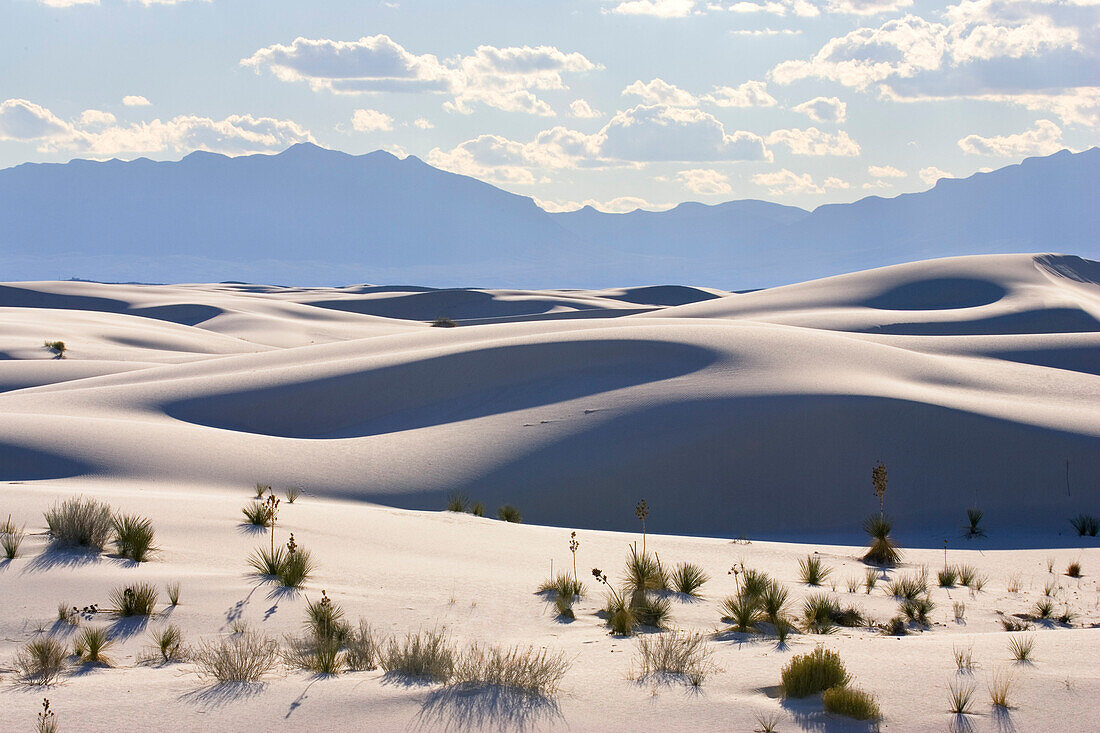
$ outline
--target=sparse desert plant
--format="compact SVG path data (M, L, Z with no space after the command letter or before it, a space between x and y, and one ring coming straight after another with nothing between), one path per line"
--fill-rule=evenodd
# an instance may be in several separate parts
M636 506L635 509L635 515L640 520L642 527L643 551L643 555L646 553L646 520L649 514L648 506L645 499L643 497Z
M958 671L963 672L969 672L973 670L973 644L966 646L953 645L953 654Z
M1044 584L1044 596L1048 597L1052 597L1056 595L1060 587L1055 579L1051 578Z
M285 551L283 547L278 548L273 552L265 547L256 549L249 557L248 562L256 574L270 578L277 578L281 567L285 562Z
M733 627L735 631L742 633L750 633L756 630L757 623L761 620L760 604L757 598L748 596L743 592L735 596L728 596L723 602L721 608L723 620L727 620Z
M293 504L301 495L302 491L300 487L296 485L292 485L285 489L285 496L289 504Z
M62 602L58 604L58 620L67 623L72 626L78 626L80 622L80 616L78 610L75 606L71 606L66 602Z
M522 520L522 516L520 511L516 506L506 504L499 507L497 511L497 516L500 520L513 523L520 523Z
M55 354L58 359L63 359L67 349L66 344L60 340L44 340L44 347Z
M973 580L969 586L972 596L976 593L983 591L985 583L987 582L987 577L983 575L977 575Z
M899 615L892 618L881 627L883 633L892 636L904 636L908 634L908 626L905 618Z
M483 502L478 501L471 506L470 513L475 516L480 517L484 517L485 513L485 506Z
M698 687L715 668L711 660L712 653L705 636L696 632L674 631L665 634L655 635L645 635L639 638L635 659L639 669L639 679L654 674L679 675L688 680L693 686Z
M549 593L558 597L567 597L571 599L574 595L583 597L586 593L586 586L568 574L569 573L559 573L555 576L544 581L539 588L539 593Z
M153 544L155 533L150 519L134 515L126 515L120 514L113 517L112 521L115 534L115 543L119 554L136 562L143 562L147 560L149 553L156 549Z
M950 682L948 687L949 697L949 711L954 714L959 715L966 715L972 712L971 707L975 690L974 682L955 679Z
M458 655L455 661L453 674L450 679L451 684L475 687L491 687L512 689L531 695L551 698L558 690L561 679L568 670L570 664L563 652L553 652L545 648L485 646L475 642Z
M183 640L182 633L179 627L173 624L169 624L160 629L153 631L151 635L153 646L163 662L176 661L183 657Z
M770 580L760 600L761 606L769 622L774 625L785 616L789 591L776 580Z
M630 593L660 590L667 588L669 583L667 575L658 561L647 553L638 553L636 546L632 544L630 554L627 559L625 570L626 579L625 583Z
M260 483L256 483L254 486L254 497L257 499L261 499L267 494L273 492L271 485Z
M964 535L969 539L985 537L985 532L980 523L984 515L983 510L976 508L969 508L967 511L968 526Z
M1067 625L1072 625L1073 621L1077 616L1076 612L1072 610L1067 602L1064 606L1063 611L1057 619L1058 622Z
M108 666L111 662L104 653L114 642L108 637L106 628L88 626L81 629L74 645L74 653L84 664L95 664Z
M307 601L306 618L305 624L309 633L314 639L323 640L331 640L341 643L350 635L351 629L343 619L344 613L342 608L328 597L326 591L322 590L321 598L316 601Z
M803 603L803 614L805 621L805 628L808 633L823 634L832 634L836 628L833 617L840 614L840 609L837 602L824 593L807 596Z
M72 497L58 504L54 504L44 515L52 540L58 545L89 548L101 552L110 538L113 529L112 512L109 505L94 499L87 499L83 497Z
M857 593L864 581L861 578L854 576L847 577L846 583L847 589L849 593Z
M1054 571L1055 558L1049 556L1046 560L1047 572L1052 575Z
M429 630L415 634L409 633L402 639L392 638L384 645L380 658L381 667L387 672L409 677L427 678L443 682L448 681L454 673L457 653L447 634L441 630Z
M467 496L460 492L452 492L447 497L447 511L458 513L464 513L468 511L469 505L469 500Z
M871 541L868 550L863 557L864 562L881 566L895 566L899 561L901 556L898 547L890 536L892 529L892 521L884 515L870 515L863 523L863 531L869 535Z
M57 679L67 666L67 654L65 648L54 637L44 636L32 640L20 649L15 660L16 666L23 680L31 684L49 685Z
M176 606L179 604L180 590L180 582L172 582L167 584L166 585L166 593L169 599L170 606Z
M1065 574L1069 577L1076 578L1080 578L1082 574L1081 571L1081 564L1078 562L1073 562L1068 565Z
M989 692L992 704L996 707L1007 709L1010 707L1010 697L1014 681L1014 679L1010 673L1000 669L995 669L987 683L987 687Z
M48 699L44 697L43 702L43 710L38 713L36 724L36 733L58 733L59 729L55 714L50 708L50 703Z
M189 656L200 676L213 678L218 682L257 682L266 674L277 668L280 657L280 649L277 641L262 635L249 632L201 642Z
M668 598L662 597L656 597L646 594L633 596L631 603L631 610L635 617L637 624L654 628L663 629L667 627L671 617L671 604Z
M1034 609L1034 616L1040 619L1049 619L1052 617L1054 609L1054 603L1047 597L1036 602Z
M13 526L8 526L4 532L0 534L0 546L3 550L5 558L9 560L13 560L18 556L20 548L26 534L24 528L16 528Z
M782 714L773 710L766 712L756 712L755 717L759 727L757 730L761 733L775 733L779 724L783 718Z
M745 597L757 600L761 599L766 591L768 586L771 581L767 573L750 568L743 571L740 575L740 580L741 592Z
M878 571L872 568L868 568L865 572L864 579L863 581L866 594L870 594L872 590L876 587L878 579Z
M823 566L819 557L812 555L808 555L805 559L799 561L800 573L800 578L803 583L812 586L819 586L828 578L831 573L831 569Z
M881 710L873 695L860 689L845 685L841 685L824 690L822 701L824 708L828 712L863 721L872 720L878 720L881 716Z
M1082 513L1070 520L1070 523L1077 532L1079 536L1090 536L1095 537L1100 531L1100 520L1095 516Z
M709 580L709 576L698 566L689 562L681 562L671 571L670 583L672 590L682 595L693 597L698 597L698 589Z
M120 588L114 589L109 596L109 600L112 605L112 611L120 617L143 616L152 615L158 596L158 592L155 586L147 583L136 583Z
M572 607L575 599L571 596L555 595L554 600L554 605L558 616L564 619L571 620L575 620L575 614Z
M10 513L5 521L0 522L0 535L12 533L16 531L16 526L12 519Z
M1025 631L1031 628L1031 625L1025 621L1022 621L1015 618L1005 616L1001 618L1001 623L1004 630L1010 632L1016 632Z
M310 552L296 544L293 534L291 534L286 547L279 547L272 549L265 547L258 548L248 557L248 562L256 574L276 581L281 585L288 588L300 588L310 576L314 569L314 565Z
M926 627L930 625L928 616L935 607L935 604L928 595L915 598L907 598L901 601L900 607L904 616L911 621Z
M348 635L344 643L345 649L345 664L350 671L375 670L379 652L379 642L369 624L361 618L357 629L352 630Z
M966 607L964 602L956 601L953 604L954 619L956 623L963 623L965 620Z
M611 584L606 575L598 568L593 568L592 573L596 580L607 588L607 600L604 611L609 627L614 635L628 636L632 634L634 628L637 624L637 620L623 592L617 589Z
M958 577L956 569L952 567L948 566L937 572L939 573L937 575L939 587L951 588L954 587Z
M776 619L772 622L773 632L777 641L778 646L781 648L785 645L790 633L795 630L794 623L788 618L781 616Z
M263 527L269 527L271 523L266 504L253 501L249 501L241 510L245 517L247 524Z
M899 598L910 600L928 594L929 591L926 576L922 573L918 573L901 576L887 583L887 591L892 595Z
M837 653L819 646L811 652L794 656L783 669L781 675L782 687L784 696L798 698L821 692L830 688L847 684L850 679L841 659Z
M443 317L435 318L431 323L431 327L446 328L450 328L457 327L457 322L449 318Z
M1020 589L1020 577L1018 573L1010 575L1006 584L1006 590L1010 593L1018 593Z
M1020 634L1014 636L1009 639L1009 650L1014 660L1018 662L1031 662L1034 649L1035 638L1031 635Z

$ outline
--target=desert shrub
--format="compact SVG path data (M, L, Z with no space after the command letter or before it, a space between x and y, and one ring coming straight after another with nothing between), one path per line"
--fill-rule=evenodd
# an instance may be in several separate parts
M978 576L975 567L968 565L959 565L956 569L959 581L962 586L969 587L973 586Z
M305 626L312 637L319 640L331 640L341 644L351 635L351 629L343 619L344 613L342 608L328 597L326 591L322 590L321 598L316 601L307 601Z
M836 601L825 594L820 593L808 596L803 603L803 614L805 621L805 628L808 633L829 634L835 631L835 624L832 617L840 614L840 608Z
M578 580L571 574L567 572L562 572L544 581L539 587L538 592L543 593L549 593L559 597L563 597L584 596L586 592L585 585Z
M640 670L640 678L653 674L666 674L683 676L694 686L698 687L715 668L711 660L711 652L705 636L700 633L675 631L666 634L642 636L638 642L635 660Z
M295 485L296 486L290 486L285 489L285 496L289 504L292 504L301 496L302 492L301 488Z
M81 630L74 644L74 653L83 663L109 665L111 661L106 657L105 652L114 643L108 636L105 628L88 626Z
M357 629L351 630L344 643L345 649L345 662L348 669L353 671L370 670L375 669L379 653L379 643L369 624L360 619Z
M242 512L246 519L247 524L263 527L270 527L272 523L272 519L268 507L265 503L251 501L242 507Z
M166 592L171 606L176 606L179 604L180 590L180 582L173 582L166 584Z
M868 620L861 610L853 606L849 606L842 608L838 607L831 615L832 621L840 626L852 628L861 626Z
M795 625L791 620L785 617L778 617L772 624L773 633L777 641L779 647L785 645L790 633L795 630Z
M1002 670L995 670L987 683L987 687L989 692L992 704L996 707L1006 709L1010 707L1010 696L1014 680L1010 674Z
M520 510L514 506L505 504L499 507L497 511L497 515L498 519L508 522L519 523L522 521L522 516Z
M158 596L158 592L155 586L147 583L137 583L132 585L114 589L109 596L109 600L113 607L113 612L122 617L141 616L152 615Z
M973 668L973 646L962 647L957 645L953 647L953 654L958 671L963 672L970 672Z
M757 600L761 599L766 591L771 581L769 577L766 573L749 568L743 571L740 576L741 592L745 597Z
M1100 520L1095 516L1082 513L1071 519L1070 523L1077 532L1079 536L1090 536L1095 537L1100 531Z
M80 615L78 610L75 606L71 606L66 602L62 602L58 604L58 620L67 623L72 626L78 626L80 622Z
M136 562L146 561L150 552L156 549L153 545L154 535L154 530L150 519L134 515L124 515L120 514L111 518L115 535L115 543L119 554Z
M59 359L64 358L64 355L67 349L66 344L60 340L44 340L44 348L45 348L56 354Z
M980 524L984 514L983 510L976 508L967 509L968 526L964 535L968 538L978 538L985 537L985 533Z
M646 594L636 594L631 601L631 609L638 625L662 629L667 627L671 617L671 603L668 598L654 596Z
M821 692L830 688L847 684L849 678L842 661L837 653L822 647L818 647L811 652L794 656L782 670L781 679L784 696L798 698Z
M546 648L485 646L474 643L456 657L450 682L454 685L489 686L517 690L528 694L549 697L558 691L560 681L570 666L563 652L552 652Z
M928 594L927 577L922 573L916 573L898 577L887 584L887 589L890 594L896 597L906 599L913 599Z
M831 569L823 567L820 558L813 555L809 555L803 560L799 560L800 572L800 578L803 583L812 586L820 586L831 573Z
M431 327L435 327L450 328L457 327L458 323L449 318L442 317L434 319L431 323Z
M699 588L709 580L709 576L697 565L687 562L680 562L672 571L670 577L670 587L676 592L686 596L697 597Z
M935 607L935 604L928 595L915 598L906 598L901 601L900 608L903 615L909 620L926 627L930 625L928 616Z
M15 559L18 555L21 545L26 535L24 528L16 528L13 526L5 527L6 532L0 533L0 548L2 548L6 559L11 560Z
M59 545L90 548L101 552L109 540L113 529L112 512L109 505L94 499L87 499L83 497L72 497L59 504L55 504L44 514L52 540Z
M951 588L954 587L958 577L956 569L952 567L948 566L937 572L939 573L937 575L939 587Z
M878 571L872 568L866 570L864 577L864 586L866 594L870 594L872 590L876 587L878 579Z
M773 711L768 712L756 712L755 717L761 733L775 733L780 722L782 721L783 717L780 713Z
M849 593L857 593L863 582L861 578L854 576L850 576L846 581L847 589Z
M883 514L869 516L863 523L863 529L871 539L869 547L863 558L864 562L882 566L892 566L897 564L900 559L900 552L890 536L892 529L892 522Z
M608 603L604 610L612 633L619 636L628 636L632 634L634 629L639 623L632 608L621 599L609 598Z
M285 560L285 548L279 547L273 551L266 547L261 547L254 551L248 558L248 563L258 575L274 578L279 575L279 571Z
M345 669L344 657L339 643L332 639L310 637L287 637L283 652L283 658L288 666L308 670L321 675L337 675Z
M446 632L438 630L431 630L407 635L402 639L392 638L384 645L380 657L380 665L386 672L399 674L408 677L422 677L444 682L451 678L455 670L456 652Z
M48 699L44 697L43 702L43 710L37 714L35 733L58 733L59 729L55 714L50 708L50 703Z
M1081 564L1078 562L1073 562L1068 565L1066 572L1066 576L1074 578L1080 578L1082 574L1081 571Z
M280 585L290 588L300 588L310 576L314 568L310 552L296 545L292 534L287 547L277 547L272 550L266 547L257 548L248 559L249 564L257 574L271 580L276 580Z
M830 688L825 691L822 698L823 705L826 711L858 720L878 720L881 716L881 711L873 695L859 689L844 685Z
M1018 573L1010 575L1006 584L1006 590L1010 593L1018 593L1020 589L1020 578Z
M485 504L479 501L473 504L470 509L470 513L475 516L480 517L484 517L485 513Z
M776 580L771 580L767 585L760 600L761 607L769 622L773 624L784 617L789 594L788 590Z
M1072 610L1067 602L1064 607L1063 612L1058 616L1057 621L1060 623L1071 626L1073 621L1077 616L1076 612Z
M554 605L558 616L570 620L575 620L575 614L572 607L575 599L571 596L554 595Z
M975 691L975 687L973 682L964 682L956 679L951 681L948 688L949 694L949 711L957 715L963 715L970 714L973 696Z
M1057 582L1053 577L1044 584L1044 596L1051 597L1055 595L1060 588Z
M1049 619L1052 617L1054 609L1054 602L1047 598L1043 598L1036 602L1034 609L1034 616L1040 619Z
M666 589L669 585L667 574L655 558L646 552L638 553L636 547L632 546L625 568L626 586L631 593L660 590Z
M907 623L905 618L901 616L895 616L886 623L883 627L883 632L888 635L893 636L902 636L907 635L908 631Z
M1025 621L1018 620L1018 619L1006 616L1001 618L1001 623L1004 630L1010 632L1014 632L1025 631L1031 628L1031 625Z
M452 492L447 497L446 507L447 511L459 513L467 512L469 507L469 499L465 494L458 492Z
M1034 649L1035 639L1032 635L1016 635L1009 639L1009 650L1012 655L1013 659L1019 662L1031 662Z
M761 619L761 613L759 601L754 597L749 597L743 592L736 596L728 596L721 605L722 618L730 623L737 632L748 633L755 631L758 623Z
M169 624L164 627L151 633L153 647L159 655L161 660L165 662L180 660L183 656L183 640L182 633L179 627L173 624Z
M273 491L271 485L259 483L254 484L254 497L257 499L262 499L264 495Z
M196 670L201 676L210 677L219 682L256 682L277 667L280 659L280 650L278 642L265 636L246 632L210 641L203 641L189 656L196 666Z
M65 649L55 638L44 636L31 641L20 649L15 660L16 666L23 680L32 684L48 685L55 681L65 669L67 665L67 654Z

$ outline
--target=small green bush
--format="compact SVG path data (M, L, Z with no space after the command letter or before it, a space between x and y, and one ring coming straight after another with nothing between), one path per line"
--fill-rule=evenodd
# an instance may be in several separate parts
M64 358L67 348L64 341L58 340L51 341L46 339L44 342L44 348L45 348L56 354L58 359Z
M723 620L729 622L738 633L750 633L755 631L758 623L762 620L759 601L757 598L747 596L743 590L741 594L727 597L721 607Z
M381 666L386 672L399 674L408 677L421 677L443 682L448 681L454 673L457 653L445 631L433 630L412 634L407 634L403 639L391 638L383 648L380 659Z
M832 617L841 615L839 605L836 601L825 594L820 593L808 596L803 603L803 614L805 621L805 628L808 633L821 634L831 634L837 629Z
M672 590L682 595L693 597L698 597L698 589L709 580L709 576L697 565L687 562L681 562L671 572L670 583Z
M120 515L113 517L112 521L115 534L115 541L119 554L136 562L143 562L147 560L149 553L155 550L153 543L155 533L150 519L134 515Z
M467 512L469 507L469 499L465 494L458 492L453 492L447 496L447 511L459 513Z
M53 542L59 545L86 548L102 551L110 538L113 530L112 512L109 505L94 499L86 499L82 497L73 497L52 506L44 515Z
M259 547L248 557L248 563L258 575L270 580L276 580L280 585L290 588L300 588L310 576L315 568L309 550L294 545L292 549L277 547L273 550L267 547Z
M892 522L883 514L869 516L863 525L863 529L871 538L870 546L863 558L864 562L882 566L895 566L900 560L900 553L896 545L889 535L892 529Z
M301 488L297 486L290 486L285 489L285 495L288 503L292 504L301 496L302 492Z
M826 711L858 720L878 720L881 716L880 708L872 695L856 688L845 686L831 687L825 691L822 698L823 705Z
M926 627L930 625L928 616L935 607L935 603L927 595L922 597L902 599L900 607L902 612L905 617L911 621Z
M980 524L984 514L983 510L976 508L971 508L967 510L968 526L966 530L965 536L969 539L985 537L985 533Z
M940 587L951 588L955 586L958 576L956 569L952 567L948 566L939 571L937 575L938 581Z
M794 656L782 670L781 677L784 696L800 698L826 690L833 687L847 685L849 678L842 661L837 653L817 646L812 652Z
M5 558L9 560L13 560L18 556L21 545L26 533L24 529L11 527L8 531L3 532L0 536L0 546L3 550Z
M803 583L812 586L819 586L828 578L831 573L831 569L822 566L820 558L814 555L808 555L806 559L799 561L800 571L800 578Z
M441 317L434 319L431 323L432 327L450 328L457 327L457 322L449 318Z
M173 624L169 624L159 630L152 632L152 638L153 646L163 662L176 661L181 659L183 655L183 640L182 633L179 627Z
M741 593L747 598L758 600L762 599L772 581L766 573L749 568L743 571L740 576Z
M147 583L137 583L121 588L117 588L111 592L109 599L115 613L120 617L143 616L148 616L152 614L158 597L158 592L155 586Z
M1079 562L1072 562L1067 566L1066 575L1073 578L1080 578L1082 574L1081 565Z
M927 595L929 591L926 577L924 573L918 573L898 577L887 584L887 589L890 594L896 597L906 599L914 599L920 596Z
M189 656L196 666L196 670L200 676L211 677L220 682L257 682L266 674L277 668L280 657L280 647L276 640L249 632L245 632L211 641L203 641Z
M498 519L508 522L519 523L522 521L522 516L520 510L514 506L505 504L499 507L497 511Z
M786 606L790 592L777 581L771 580L765 589L760 601L762 609L770 623L776 624L777 620L783 617L786 612Z
M308 601L306 612L306 628L314 639L334 641L341 644L351 635L351 629L343 619L344 613L342 608L328 597L326 591L322 590L321 598L316 601Z
M351 631L344 642L345 650L345 663L348 669L352 671L371 670L375 669L379 653L379 643L370 626L364 620L360 619L357 629Z
M110 661L105 654L106 650L114 644L108 636L105 628L88 626L81 629L74 646L74 655L78 657L82 663L109 666Z
M1100 520L1095 516L1082 513L1071 519L1070 523L1077 532L1079 536L1090 536L1095 537L1100 531Z
M475 516L480 517L484 517L485 513L485 504L479 501L473 504L470 509L470 513Z
M626 584L629 592L664 590L668 588L668 577L658 561L653 556L646 552L638 553L636 547L632 546L625 568Z
M647 594L635 594L631 601L631 609L639 625L662 629L667 628L668 624L671 619L671 603L667 597L657 597Z

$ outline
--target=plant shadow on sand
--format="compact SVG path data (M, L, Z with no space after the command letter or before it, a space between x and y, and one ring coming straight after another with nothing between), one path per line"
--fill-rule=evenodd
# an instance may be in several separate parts
M57 568L77 568L102 562L102 558L99 552L90 549L67 547L50 544L38 555L28 562L23 572L28 573L44 572Z
M410 728L421 730L477 730L490 729L516 731L542 729L565 722L556 701L544 696L496 686L471 686L460 685L431 691Z
M844 732L860 733L880 730L880 724L874 721L862 721L830 714L822 709L821 694L800 698L783 698L780 703L782 708L787 711L802 731L820 731L825 733ZM782 693L777 686L764 690L770 696Z
M215 682L179 696L180 701L195 704L206 709L219 708L231 703L236 702L259 695L264 689L264 684L257 682Z

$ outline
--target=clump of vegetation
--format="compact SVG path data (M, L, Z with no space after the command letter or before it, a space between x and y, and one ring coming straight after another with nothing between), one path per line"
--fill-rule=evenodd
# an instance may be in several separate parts
M201 676L210 677L219 682L255 682L278 667L280 650L277 640L249 632L245 632L211 641L203 641L189 656L196 666L197 671Z
M821 634L831 634L837 629L832 617L840 614L840 609L838 603L827 595L821 593L808 596L803 603L803 614L805 621L805 628L808 633Z
M452 328L458 326L457 322L449 318L443 317L435 318L431 323L432 327Z
M954 587L958 578L957 570L953 567L945 566L942 570L938 571L937 578L940 587L950 588Z
M890 594L896 597L909 600L914 599L928 594L927 575L923 572L913 574L908 574L897 578L887 584L887 589Z
M180 590L180 582L173 582L166 585L166 592L171 606L176 606L179 604Z
M270 485L259 483L254 484L254 495L256 499L262 499L265 495L273 492L272 486Z
M1049 619L1053 616L1054 604L1050 599L1044 598L1036 602L1033 615L1037 618L1045 620Z
M286 498L289 504L293 504L301 495L302 491L300 487L294 485L286 488L285 493Z
M963 672L970 672L973 668L973 645L963 647L956 645L953 648L953 654L958 671Z
M457 657L449 680L451 684L479 687L489 686L516 690L531 695L546 697L554 695L559 689L560 681L571 666L563 652L555 652L542 648L516 646L508 648L473 644Z
M473 504L470 510L471 514L478 517L485 517L485 507L482 502L478 501Z
M169 624L159 630L152 632L152 638L153 646L163 662L178 661L183 657L183 640L182 633L179 627L173 624Z
M955 622L960 624L965 622L965 617L966 607L964 602L958 601L953 602L953 610Z
M666 590L669 585L668 576L657 559L645 552L638 553L636 546L632 545L630 556L628 557L625 571L627 588L632 594L648 591Z
M44 343L44 348L54 353L58 359L63 359L67 349L66 344L60 340L46 340Z
M930 624L928 616L935 607L935 604L928 595L915 598L907 598L902 600L900 606L903 615L910 621L927 628Z
M322 590L321 597L318 601L307 601L307 615L306 626L311 636L317 639L326 640L331 640L341 643L350 635L351 629L343 619L344 613L342 608L328 597L326 591Z
M114 644L103 627L93 627L89 626L82 629L74 645L74 654L82 663L109 666L110 662L105 653L108 648Z
M700 633L674 631L669 633L651 636L644 636L639 639L635 660L639 667L639 678L655 674L676 675L684 678L694 687L700 686L715 668L711 660L711 652L705 636Z
M1004 630L1010 632L1016 632L1029 630L1032 626L1028 623L1011 617L1001 617L1001 623Z
M143 562L147 560L149 553L155 550L153 543L155 533L150 519L134 515L126 515L120 514L111 518L115 535L115 543L119 554L136 562Z
M812 586L819 586L828 578L831 573L831 569L823 566L819 557L812 555L808 555L805 559L799 561L800 573L800 578L803 583Z
M751 595L742 590L737 596L729 596L722 602L722 619L732 625L735 631L742 633L753 633L757 628L757 624L762 620L762 616L759 598Z
M454 673L457 654L447 634L439 629L406 635L403 639L391 638L383 648L380 657L380 665L384 671L409 677L426 678L442 682L448 681Z
M16 528L12 523L9 515L7 522L0 526L0 548L2 548L6 559L11 560L15 559L18 555L22 543L25 537L25 527Z
M952 680L949 684L949 711L957 715L966 715L972 712L971 708L973 696L975 691L975 686L973 682L964 682L957 680Z
M292 532L286 546L272 549L266 548L257 548L248 559L249 564L257 574L276 581L282 586L289 588L301 588L314 570L314 564L309 551L297 545Z
M822 697L823 705L826 711L862 721L881 719L881 710L873 695L857 688L842 685L826 689Z
M621 636L628 636L632 634L638 620L626 598L624 592L617 589L611 584L606 575L598 568L593 568L592 573L596 580L607 588L607 600L604 611L610 628L613 634Z
M85 548L102 551L110 538L114 528L111 507L106 503L82 497L72 497L59 504L54 504L44 515L53 542L59 545Z
M57 733L58 729L58 724L54 713L50 708L50 703L48 699L44 697L43 702L43 710L37 715L36 733Z
M447 511L458 513L464 513L468 511L469 505L469 498L464 494L460 492L451 492L447 498Z
M1080 578L1082 574L1081 571L1081 564L1078 562L1072 562L1067 566L1066 575L1073 578Z
M980 538L985 537L984 528L981 527L981 523L984 513L981 509L975 508L971 508L967 510L968 526L965 531L965 536L969 539Z
M522 523L522 515L519 509L512 505L505 504L499 507L497 511L497 516L500 520L513 523Z
M379 642L369 624L360 619L357 629L351 631L344 642L345 650L345 663L348 669L354 671L370 670L375 669L379 653Z
M868 550L863 557L863 561L875 565L890 567L895 566L900 560L901 554L896 544L890 536L892 529L892 521L883 514L869 516L863 523L863 531L869 535L871 541Z
M970 587L973 586L977 577L977 571L973 566L967 565L959 565L956 569L960 584L966 587Z
M67 654L65 649L58 641L51 637L45 636L31 641L21 648L15 659L16 666L23 680L31 684L49 685L55 681L65 669L67 665Z
M1019 662L1031 662L1034 649L1035 639L1032 635L1017 635L1009 639L1009 650L1012 655L1013 659Z
M783 717L779 712L772 711L770 712L756 712L755 717L761 733L774 733Z
M1010 707L1010 696L1014 680L1012 675L1002 670L994 670L992 675L987 684L992 704L996 707L1007 709Z
M248 524L268 528L272 523L265 503L260 503L253 501L249 501L241 510L245 517Z
M850 679L842 661L837 653L822 647L818 647L811 652L794 656L783 669L781 673L783 696L799 698L821 692L833 687L846 685Z
M109 597L114 613L121 617L148 616L152 614L158 597L158 592L155 586L147 583L136 583L112 591Z
M908 634L908 626L905 618L901 616L895 616L886 623L882 628L883 633L892 636L903 636Z
M864 578L864 585L866 594L870 594L877 584L878 578L878 571L872 568L868 568L865 573Z
M1079 536L1090 536L1095 537L1100 531L1100 520L1095 516L1082 513L1071 519L1070 523L1077 532Z
M572 607L575 597L583 597L586 592L585 585L567 573L558 573L556 577L547 579L539 588L539 593L547 593L551 595L557 609L559 616L570 619L574 618Z
M699 597L698 589L709 580L709 576L697 565L687 562L680 562L672 571L670 575L670 584L673 591L682 595L693 597Z

